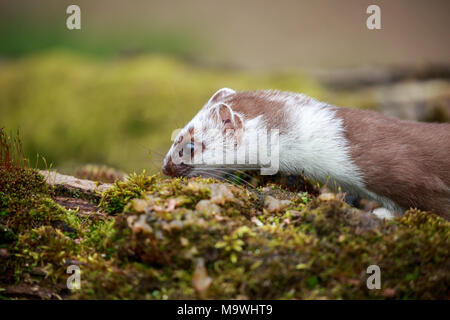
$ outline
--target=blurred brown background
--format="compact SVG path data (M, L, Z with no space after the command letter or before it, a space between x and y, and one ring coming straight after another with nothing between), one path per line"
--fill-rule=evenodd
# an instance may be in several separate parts
M15 1L1 0L0 19L26 19L28 23L45 24L52 20L59 21L64 28L65 8L70 4L78 4L82 11L82 33L106 31L115 32L125 29L146 29L156 28L178 30L195 35L207 43L210 49L197 56L200 60L218 62L248 68L280 69L296 67L311 69L372 65L402 65L450 62L450 43L449 39L450 15L450 1L444 0L380 0L348 0L344 1L328 0L301 1L295 0L269 1L265 0L229 1L194 0L108 1L103 0L91 1L47 1ZM380 5L382 14L382 30L371 31L366 28L366 8L371 4Z

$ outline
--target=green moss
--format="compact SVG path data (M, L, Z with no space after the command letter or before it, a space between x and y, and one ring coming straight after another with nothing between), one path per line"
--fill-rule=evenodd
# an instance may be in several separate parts
M33 229L29 232L21 234L15 247L14 246L16 274L22 274L33 269L35 267L43 268L47 274L55 281L60 281L65 276L67 266L66 261L75 259L79 249L73 239L63 234L61 231L50 226L41 226L43 227Z
M156 176L148 176L144 173L138 175L136 174L131 175L126 182L122 181L116 181L113 187L104 193L100 202L100 207L102 207L107 213L112 214L117 213L122 211L127 203L131 200L137 198L141 198L144 194L147 191L155 184L156 180Z
M91 222L89 226L87 226L83 233L83 240L82 245L87 248L94 250L96 252L105 254L105 257L110 257L114 250L111 242L116 230L114 228L115 220L111 218L105 218L100 221L96 222Z
M171 209L166 205L180 190L209 188L211 181L203 182L199 179L188 181L182 179L177 181L178 188L173 188L171 180L161 181L147 191L147 202L126 206L124 212L117 215L113 245L120 270L106 275L94 274L107 283L108 288L116 287L115 293L102 292L101 297L112 298L117 297L158 299L211 297L216 298L361 298L430 298L444 296L449 283L449 278L445 271L449 249L449 226L447 222L431 214L411 210L402 218L389 222L383 222L352 208L338 200L328 201L310 200L306 201L304 192L293 196L292 205L277 214L262 211L254 198L247 196L248 190L234 186L227 187L241 191L234 193L236 200L228 200L221 204L221 213L213 213L182 207ZM205 295L198 292L191 286L197 258L205 259L207 273L213 280ZM383 290L375 291L368 290L365 283L367 277L365 270L370 264L377 264L382 268ZM94 284L88 284L90 290L79 293L78 297L91 298L99 294ZM244 211L251 209L253 213L238 215L230 214L230 208L240 208ZM265 224L259 227L251 220L256 217ZM133 283L137 285L123 287L118 282ZM159 196L160 202L155 203L151 196ZM163 199L157 190L164 190ZM413 248L420 242L420 249ZM417 268L418 263L423 267Z
M51 191L44 181L43 177L37 171L26 168L13 167L11 168L0 168L0 183L2 190L0 193L0 222L15 232L20 232L46 225L53 225L66 231L71 232L76 232L77 222L68 213L65 209L54 202L51 197Z
M0 194L0 210L1 208L0 222L15 232L20 232L47 225L52 225L66 232L75 233L79 222L62 207L55 203L51 197L51 190L45 182L43 177L34 169L14 167L12 168L0 168L0 184L2 187Z
M14 232L9 228L6 226L2 224L0 224L0 247L5 246L3 245L8 244L15 241L16 240L16 236Z
M23 282L34 267L42 268L48 273L47 280L39 280L42 286L63 285L68 276L64 272L68 261L77 261L82 270L81 290L72 293L71 298L120 299L193 299L197 298L240 299L314 299L318 298L339 299L389 298L404 299L416 298L431 299L447 297L450 280L449 271L450 227L448 222L430 213L410 209L403 217L388 221L379 220L372 215L350 207L339 199L323 201L310 194L289 192L276 186L249 190L241 186L225 184L212 179L162 179L144 174L132 175L126 182L116 182L112 189L104 193L101 208L110 208L114 215L93 215L80 219L71 210L64 213L71 217L67 223L77 228L76 238L60 230L49 221L37 219L38 224L25 223L23 228L18 229L17 242L8 248L13 254L2 266L7 276ZM381 267L382 290L369 290L366 285L367 275L366 270L372 263ZM269 194L276 199L290 199L289 205L271 212L261 201ZM46 202L45 207L55 214L59 209Z
M78 222L62 207L54 202L50 197L40 196L37 196L21 200L16 211L6 216L6 222L10 227L19 232L26 230L37 228L41 226L50 225L63 229L71 233L76 233L76 229Z
M6 168L0 166L0 204L4 207L8 206L11 202L30 197L37 194L49 194L49 189L44 180L43 176L36 171L31 169L16 167Z

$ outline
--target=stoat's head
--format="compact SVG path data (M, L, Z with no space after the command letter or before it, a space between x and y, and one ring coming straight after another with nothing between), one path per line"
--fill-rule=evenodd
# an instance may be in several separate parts
M223 158L227 151L233 153L239 149L246 126L246 121L241 113L235 112L227 101L236 93L233 89L223 88L215 93L198 113L185 127L175 134L174 142L164 160L162 170L164 174L171 176L216 176L221 175L220 167L226 169L227 160Z

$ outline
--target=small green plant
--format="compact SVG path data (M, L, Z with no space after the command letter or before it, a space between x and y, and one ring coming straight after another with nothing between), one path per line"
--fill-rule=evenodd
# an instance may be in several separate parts
M215 247L219 249L223 248L225 251L230 253L230 259L232 263L236 263L238 259L237 254L243 250L245 243L242 239L245 236L253 237L255 234L251 229L246 226L241 226L233 232L230 236L226 235L223 238L223 240L216 243Z
M102 196L99 206L108 213L111 214L122 212L127 203L136 198L141 198L146 192L150 191L150 188L154 185L157 180L156 176L148 176L144 170L141 174L133 174L125 181L116 181L113 187L106 191Z

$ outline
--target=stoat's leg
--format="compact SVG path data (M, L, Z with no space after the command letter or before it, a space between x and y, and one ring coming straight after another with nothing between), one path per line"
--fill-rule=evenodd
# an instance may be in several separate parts
M394 218L395 216L394 212L391 211L385 208L381 207L381 208L374 209L371 213L377 216L378 218L383 219L389 220Z

